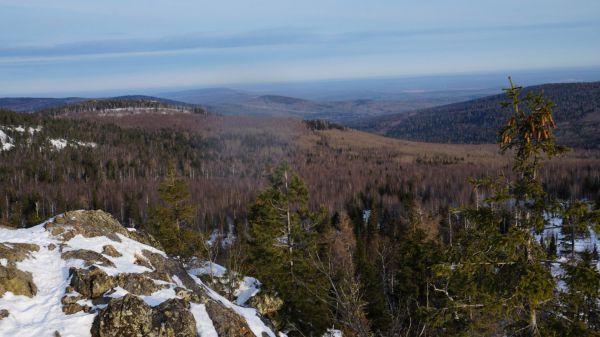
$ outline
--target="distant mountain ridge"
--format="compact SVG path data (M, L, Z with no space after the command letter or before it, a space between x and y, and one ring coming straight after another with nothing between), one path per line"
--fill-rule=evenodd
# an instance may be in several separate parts
M0 98L0 108L9 109L18 112L35 112L44 109L62 106L69 104L81 102L87 100L86 98L77 97L59 98L44 98L22 97L9 97L5 98Z
M497 141L497 132L510 116L510 110L503 108L500 103L507 100L506 95L501 94L459 103L419 110L408 113L403 113L364 119L349 123L348 125L362 130L397 138L440 143L493 143ZM537 93L543 91L546 97L555 103L554 114L558 127L556 133L561 143L574 147L583 148L600 148L600 82L546 84L524 88L524 94L530 91Z
M208 88L159 94L157 96L179 101L206 106L209 110L226 115L247 115L281 117L292 117L304 119L322 119L340 123L347 123L358 118L372 117L409 111L480 97L490 93L489 90L474 89L469 90L413 91L399 92L393 95L375 95L371 93L356 94L353 98L330 100L318 100L281 94L276 91L263 91L251 92L226 88Z
M251 92L226 88L210 88L158 94L154 96L135 95L99 98L84 98L80 97L66 98L0 98L0 107L19 112L36 112L44 110L50 110L95 101L153 101L179 107L196 107L201 106L212 112L228 115L245 115L279 117L291 117L303 119L320 119L332 121L338 123L348 123L359 118L372 117L398 113L431 107L479 97L490 93L485 90L459 90L427 91L417 90L398 93L391 98L385 95L365 96L360 95L343 100L322 101L284 95L269 91L261 92Z
M0 98L0 109L6 109L18 112L25 112L29 113L53 110L81 105L98 104L93 102L153 102L170 106L185 107L194 108L198 105L158 97L142 95L127 95L121 96L101 98L85 98L79 97L57 98L38 98L28 97L6 98Z

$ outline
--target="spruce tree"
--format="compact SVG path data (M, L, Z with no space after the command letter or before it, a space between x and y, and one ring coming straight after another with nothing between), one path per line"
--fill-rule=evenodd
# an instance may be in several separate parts
M195 212L195 207L191 204L189 191L187 183L185 179L177 176L174 169L170 168L166 177L160 185L158 190L161 201L161 204L150 209L150 217L146 227L151 234L160 242L167 254L175 256L179 256L187 258L197 254L202 246L202 235L190 227L193 223Z
M568 320L568 324L564 324L567 328L566 330L571 332L576 335L574 332L596 336L600 336L600 273L596 265L592 252L588 251L581 252L581 259L573 263L564 265L564 275L562 278L565 283L567 291L563 292L561 300L564 307L563 314Z
M248 218L250 229L250 237L248 247L248 263L251 274L263 282L262 291L274 293L283 299L284 305L281 311L281 328L290 331L290 335L320 335L327 328L330 320L327 304L320 300L326 297L328 289L322 275L311 266L308 257L317 253L317 229L323 217L308 210L308 189L300 177L293 173L287 164L282 164L268 178L268 185L258 196L250 209Z
M433 290L447 296L449 306L437 313L451 313L445 318L463 320L470 334L487 334L506 333L514 335L541 336L544 328L541 323L544 306L554 298L555 281L545 264L546 254L534 234L543 230L546 225L546 215L552 204L540 181L539 172L543 160L558 155L564 151L563 147L556 145L553 130L555 126L552 116L552 103L546 100L542 94L536 95L530 92L523 98L521 87L515 86L509 78L510 87L505 90L510 100L503 106L512 108L512 115L500 133L500 148L503 153L512 153L514 162L513 171L515 178L505 187L493 183L494 178L485 183L494 193L480 205L462 208L461 214L466 225L459 235L458 244L450 249L448 263L436 267L440 278Z

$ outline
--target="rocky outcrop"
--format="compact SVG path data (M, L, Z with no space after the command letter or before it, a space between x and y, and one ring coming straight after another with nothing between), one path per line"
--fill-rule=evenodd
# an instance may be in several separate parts
M113 241L122 242L117 234L124 236L145 244L161 249L159 242L154 239L151 235L141 231L129 230L121 225L112 215L100 210L79 210L64 213L63 215L58 216L45 224L45 228L54 236L60 237L63 241L67 241L78 235L88 238L101 236L105 236Z
M248 326L245 320L232 310L221 305L213 301L208 301L206 304L206 310L217 332L218 336L229 336L250 337L254 335Z
M252 328L256 331L266 331L272 336L269 326L256 319L211 291L207 291L202 283L189 274L180 260L166 256L151 236L143 232L124 228L110 215L101 211L76 211L67 213L38 226L9 233L1 231L0 254L0 320L9 317L28 317L31 311L46 310L45 303L61 303L50 308L54 326L59 318L64 326L81 331L90 331L93 337L137 336L160 337L197 337L201 329L213 326L220 337L242 336L255 337L246 319L253 319ZM44 321L37 320L9 327L8 335L32 335L45 329ZM15 305L11 299L3 302L3 295L7 292L31 297L18 300L26 302ZM50 281L68 282L68 286L62 291L47 283ZM274 307L274 301L263 301L260 308L266 313ZM27 269L19 270L16 265L23 261ZM33 281L44 278L38 290ZM67 330L60 330L53 335L68 334ZM195 319L207 320L197 326ZM30 241L39 245L21 243ZM53 334L54 327L46 333ZM199 308L206 309L205 315ZM65 271L68 267L68 280Z
M120 223L109 214L102 211L75 211L71 212L67 212L60 216L57 216L53 221L49 221L45 226L46 230L50 231L53 236L57 237L61 237L63 241L67 241L78 235L88 238L93 237L104 236L114 241L120 242L121 240L116 234L127 236L127 229L120 225Z
M144 301L133 295L127 295L119 299L114 299L109 303L107 307L99 312L94 321L91 332L93 337L126 337L130 336L165 337L195 337L197 336L195 319L189 310L189 304L183 300L179 299L170 299L153 308L147 305Z

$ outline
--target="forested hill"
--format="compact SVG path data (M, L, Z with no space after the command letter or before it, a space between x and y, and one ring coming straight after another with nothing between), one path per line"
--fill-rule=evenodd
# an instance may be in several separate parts
M506 95L500 94L464 102L420 110L409 113L397 114L357 121L351 125L360 129L393 137L421 141L447 143L495 143L497 139L497 132L506 120L511 112L508 108L503 108L500 103L506 101ZM555 103L554 116L558 125L557 132L559 142L573 147L584 148L600 148L600 82L583 83L547 84L525 88L523 94L532 91L536 93L543 91L548 99Z
M83 98L79 97L59 98L35 98L29 97L7 98L0 98L0 108L7 109L18 112L37 112L54 114L58 113L109 109L131 107L143 108L183 108L191 110L200 106L194 104L190 104L173 100L141 95L129 95L127 96L121 96L105 98Z
M81 102L87 99L78 97L60 98L45 98L23 97L8 97L4 98L0 98L0 108L7 109L18 112L34 112L39 110L62 106L69 104Z
M133 112L142 110L147 111L160 111L161 113L174 112L188 112L204 114L208 112L203 108L199 106L170 100L157 98L146 96L122 96L105 99L93 99L71 104L41 110L37 112L42 115L62 115L76 113L118 113Z

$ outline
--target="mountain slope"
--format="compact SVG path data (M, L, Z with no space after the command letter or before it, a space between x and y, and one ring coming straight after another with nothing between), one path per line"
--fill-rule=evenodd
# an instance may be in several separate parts
M0 330L3 336L91 336L176 336L185 337L208 336L266 336L275 337L275 333L257 316L255 309L232 303L208 287L192 273L188 273L180 262L166 256L156 245L152 238L142 232L123 227L109 215L101 211L76 211L66 213L32 228L22 229L0 228L0 288Z
M18 112L34 112L39 110L61 106L69 104L81 102L87 100L84 98L75 97L67 98L43 98L21 97L14 97L9 98L0 98L0 108L9 109Z
M158 202L157 185L174 162L177 166L178 174L186 178L189 184L193 203L203 207L196 217L197 223L212 229L223 222L223 216L244 216L250 203L263 186L265 173L280 162L289 162L311 189L313 208L323 204L329 209L343 209L349 199L365 191L378 189L387 196L382 201L391 204L401 203L402 196L408 193L422 199L423 206L434 210L448 203L466 203L472 196L472 188L465 181L500 169L508 164L506 158L499 156L496 145L436 144L406 141L319 123L305 123L296 119L190 113L150 108L147 112L107 113L94 107L94 111L54 115L22 114L0 110L0 129L5 136L0 147L0 195L8 196L0 204L0 223L15 226L33 225L50 216L75 208L101 208L117 217L125 225L138 224L146 218L150 207ZM541 173L553 195L577 195L592 199L598 195L600 163L598 152L573 151Z
M160 94L158 96L188 103L199 104L210 107L211 111L229 115L245 115L291 117L306 119L324 119L336 122L350 122L358 118L372 117L410 111L459 101L483 96L491 91L482 90L408 91L400 92L394 95L373 95L365 93L356 93L355 98L340 100L320 101L294 97L283 94L245 92L224 88L212 88Z
M497 132L510 115L510 111L501 107L500 103L506 101L506 96L502 94L465 102L430 108L409 113L392 115L361 120L350 124L360 129L393 137L407 139L431 142L452 143L493 143L497 141ZM570 146L581 148L598 148L600 144L600 82L584 83L548 84L525 88L524 94L530 91L536 93L543 91L546 97L556 104L554 112L555 119L558 125L557 134L560 142Z

